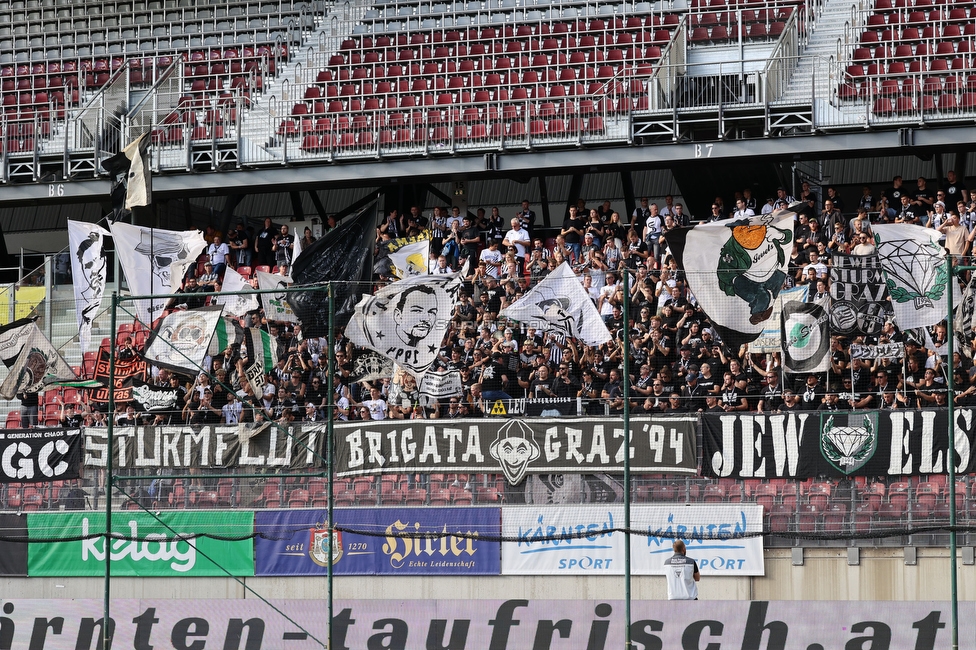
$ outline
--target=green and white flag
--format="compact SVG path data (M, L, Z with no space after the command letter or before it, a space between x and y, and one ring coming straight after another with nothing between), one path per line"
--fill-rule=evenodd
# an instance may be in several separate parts
M229 347L239 347L244 341L244 329L240 324L236 317L226 315L218 321L214 333L208 352L209 356L214 357L221 354Z
M261 301L264 307L266 316L269 321L299 322L286 298L288 289L292 284L292 279L286 276L258 271L257 274L259 289L263 290L270 289L281 289L280 293L261 294Z
M264 388L264 376L273 369L277 362L276 343L268 332L258 328L250 328L245 331L244 339L247 355L245 362L245 375L252 389L253 395L257 398L261 398Z

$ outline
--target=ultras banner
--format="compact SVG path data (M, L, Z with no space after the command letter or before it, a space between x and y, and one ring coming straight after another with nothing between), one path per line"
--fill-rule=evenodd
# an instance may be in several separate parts
M842 601L762 601L726 600L697 602L635 599L632 603L630 632L633 650L688 649L837 649L932 650L950 647L950 602ZM392 599L382 600L335 599L331 641L334 648L424 650L447 647L456 650L608 650L625 647L626 604L623 600L556 600ZM328 601L308 599L262 601L257 599L194 600L132 599L112 599L113 648L158 648L300 650L325 647L328 639ZM48 649L98 647L103 614L103 600L13 600L4 600L3 634L10 634L10 647ZM970 601L959 604L959 637L971 640L976 632L976 606Z
M685 540L689 557L697 560L702 575L723 576L764 575L762 527L762 506L744 504L662 505L633 505L631 512L631 528L639 533L631 536L631 564L634 575L664 575L664 561L673 555L672 545L676 537ZM516 506L502 508L503 535L517 542L502 544L502 573L506 575L625 575L625 549L624 534L618 530L624 527L624 508L619 505L606 506Z
M113 515L112 531L127 538L113 541L111 545L111 570L113 576L168 577L213 576L254 576L253 529L253 513L212 511L165 512L157 515L136 511L126 511ZM105 532L106 515L100 512L66 513L28 513L28 531L31 542L28 549L28 572L29 576L103 576L105 571L106 539L97 535ZM83 537L74 541L47 542L33 541L61 537ZM244 538L239 541L228 541L206 537L207 533L224 538Z
M265 511L255 513L255 530L258 534L255 545L256 575L327 575L331 547L334 575L498 575L500 571L501 545L498 540L501 530L501 510L496 508L369 508L365 509L338 509L334 511L337 531L331 545L328 530L328 513L324 510ZM402 537L397 534L410 533L421 535L428 533L454 532L458 536ZM343 528L376 533L371 535L351 533ZM479 539L482 535L490 536L494 541Z
M321 466L326 430L324 423L287 427L267 423L256 428L252 425L159 426L118 427L114 429L114 461L116 469L222 467L259 467L296 469ZM108 445L108 434L106 428L85 428L85 466L105 468Z
M593 418L529 419L483 419L459 421L402 421L392 420L346 423L335 425L336 471L338 477L387 473L432 472L503 472L511 485L520 484L527 473L591 473L623 470L625 443L622 423ZM696 474L696 416L680 417L636 417L631 419L631 470L635 472Z
M902 476L947 473L948 415L946 410L896 410L882 411L832 412L811 411L785 414L706 415L702 418L703 440L703 475L726 478L808 478L824 475ZM955 411L955 429L956 473L974 472L973 446L976 435L976 414L970 409L962 408Z
M0 483L30 483L74 479L79 478L82 452L82 438L81 431L77 429L8 429L0 431Z

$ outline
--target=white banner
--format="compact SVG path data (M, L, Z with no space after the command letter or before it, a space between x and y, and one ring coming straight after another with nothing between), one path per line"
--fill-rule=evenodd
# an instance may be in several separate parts
M702 575L721 576L764 575L762 525L762 506L742 504L676 505L632 505L630 529L641 532L631 536L632 573L636 575L664 575L663 562L674 553L671 548L675 534L686 543L689 557L697 561ZM585 506L571 508L546 506L515 506L502 508L502 535L518 542L502 544L502 573L509 575L624 575L624 565L624 514L623 505ZM553 540L542 539L553 535L566 537Z
M399 277L404 278L419 275L424 275L428 273L429 253L431 243L429 239L422 239L417 241L404 245L389 253L390 260L397 269Z
M156 365L186 371L195 374L206 370L203 365L216 325L221 315L222 307L213 306L190 310L178 310L167 315L147 347L143 358Z
M425 373L420 386L421 402L425 407L434 401L462 395L463 389L460 371L456 370Z
M193 262L206 246L202 233L196 230L182 232L141 227L112 221L110 226L120 264L124 271L131 293L135 295L165 295L172 292L171 267L178 262ZM168 300L162 298L158 300L135 300L136 315L140 321L148 325L161 315Z
M285 276L260 271L256 273L258 280L259 289L282 289L282 293L261 294L261 299L268 321L274 321L297 322L297 318L286 299L286 289L292 285L292 278Z
M241 293L237 295L217 296L217 304L223 305L225 312L237 316L243 316L248 312L257 310L259 306L256 294ZM227 266L221 287L221 293L234 293L251 291L253 287L235 270Z
M611 335L596 308L568 263L563 263L520 299L499 314L499 318L510 318L543 331L555 331L581 340L588 345L597 346L610 340Z
M77 323L79 328L79 344L82 353L89 351L92 323L100 308L105 288L107 276L106 272L107 258L103 250L104 238L111 235L107 230L95 224L68 220L69 251L76 308Z

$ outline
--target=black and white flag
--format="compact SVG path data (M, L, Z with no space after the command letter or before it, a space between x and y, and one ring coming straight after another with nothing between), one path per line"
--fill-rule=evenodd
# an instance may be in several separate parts
M104 239L111 234L99 225L69 220L68 225L69 247L77 320L79 331L79 343L82 353L89 351L92 323L100 308L106 284L107 274L107 258L104 252Z
M568 263L564 263L547 276L520 299L499 314L499 318L510 318L542 331L555 331L578 339L590 346L598 346L610 340L611 335L595 306Z
M17 393L35 393L52 384L77 379L75 373L33 321L26 326L26 331L17 335L22 344L16 359L10 367L8 375L0 387L0 396L4 399L13 399Z
M394 372L394 364L392 360L387 357L376 352L371 351L359 353L354 360L352 370L349 378L350 382L354 383L391 377Z
M784 354L783 365L786 372L795 373L805 373L824 372L828 367L830 343L828 328L829 316L822 306L816 303L803 302L801 296L806 296L805 287L781 291L782 311L781 315L783 348Z
M148 131L142 135L123 149L123 153L130 162L127 178L126 198L124 208L129 209L134 207L149 206L152 200L151 179L151 159L148 149L151 142Z
M179 278L171 279L173 264L192 263L205 247L206 242L201 232L196 230L182 232L136 226L113 221L110 226L115 245L115 249L132 293L136 295L166 295L172 293L173 281L178 286ZM136 315L140 321L148 325L161 315L167 302L165 298L154 300L135 300Z
M147 346L144 355L145 359L155 365L173 370L182 374L195 374L204 370L203 366L215 328L222 311L220 305L196 309L175 311L166 316Z
M297 322L298 320L288 300L288 290L292 283L292 277L258 271L256 275L258 279L259 290L280 289L280 293L260 294L267 320L274 321Z
M263 393L265 381L265 375L271 371L277 363L276 345L268 332L258 328L248 328L245 333L244 337L246 353L245 368L245 376L251 388L254 397L260 399Z
M226 267L220 291L224 295L218 296L216 302L224 307L225 313L232 314L236 316L243 316L249 312L259 309L257 295L253 293L253 287L234 269Z
M448 327L463 281L458 273L438 276L414 276L384 287L371 296L364 297L356 307L346 332L352 342L380 353L397 363L420 380L435 360Z
M20 352L33 333L32 325L36 322L37 316L27 317L0 327L0 360L8 369L14 364Z

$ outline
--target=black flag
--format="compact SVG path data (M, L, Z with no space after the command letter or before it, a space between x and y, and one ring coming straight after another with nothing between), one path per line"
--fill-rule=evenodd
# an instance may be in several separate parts
M375 234L377 208L375 200L360 212L303 250L293 264L292 275L295 287L334 282L335 325L340 328L347 323L362 295L370 290L369 282L372 265L372 250ZM325 336L328 324L328 295L326 290L318 291L295 291L287 293L287 301L301 322L305 336Z

